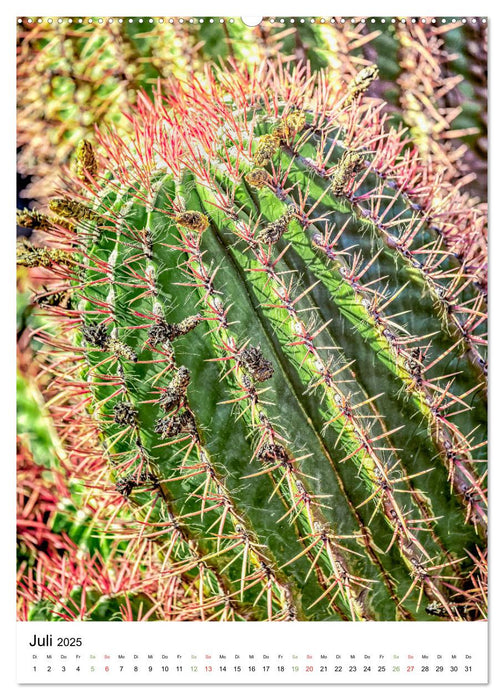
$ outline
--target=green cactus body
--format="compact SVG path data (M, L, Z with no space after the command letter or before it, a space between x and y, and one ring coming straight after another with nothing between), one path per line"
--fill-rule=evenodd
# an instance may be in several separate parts
M430 608L446 619L477 619L483 614L473 592L474 561L485 542L486 379L484 270L452 254L444 239L453 233L452 216L471 216L471 211L446 212L432 185L425 185L423 163L373 106L362 103L362 91L329 84L323 74L265 65L254 73L214 71L207 84L176 86L166 97L139 101L135 138L128 145L112 133L101 136L100 158L106 167L86 191L93 216L81 222L69 216L79 235L80 266L69 270L79 308L67 313L80 361L76 366L92 417L98 424L109 466L108 478L145 526L145 536L163 544L167 576L182 576L200 588L200 619L251 620L434 620Z

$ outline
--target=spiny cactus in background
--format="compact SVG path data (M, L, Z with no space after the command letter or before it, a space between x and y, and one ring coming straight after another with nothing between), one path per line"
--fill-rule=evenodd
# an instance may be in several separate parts
M485 615L486 471L486 261L481 250L461 243L480 236L483 218L458 191L431 173L403 131L390 127L379 103L364 101L360 86L375 69L343 85L305 67L266 62L251 72L237 65L206 71L204 79L184 84L173 81L153 97L139 95L131 140L109 131L99 134L99 172L79 180L50 206L59 223L45 237L52 249L51 270L71 296L70 306L45 308L51 323L61 323L58 336L42 325L37 335L60 415L102 441L102 459L89 461L79 474L91 498L98 489L104 511L120 497L140 525L137 539L157 545L161 580L176 580L198 591L198 619L341 620L481 619Z
M372 88L372 94L386 101L388 109L396 124L402 122L410 127L411 138L425 156L431 158L435 169L444 168L452 183L486 202L486 140L487 136L486 53L487 24L485 20L447 20L431 17L397 19L388 23L379 34L371 30L368 23L363 23L364 33L370 39L362 47L367 61L376 62L380 70L380 79Z
M30 24L26 18L18 26L18 68L17 75L19 171L26 178L32 178L23 195L45 204L48 195L59 183L62 165L67 164L80 139L93 137L95 126L111 124L122 131L129 131L128 113L136 92L140 88L149 90L158 78L170 76L185 78L197 66L196 57L185 56L177 27L147 18L136 18L134 23L85 18Z
M470 187L470 191L478 195L485 202L487 198L488 122L487 68L488 64L488 47L487 43L488 25L483 18L475 18L463 25L459 31L446 34L445 43L451 57L448 67L451 73L462 75L464 79L455 90L448 92L445 98L448 106L457 110L457 115L453 122L453 128L464 134L462 138L469 147L464 159L468 169L476 174L476 178Z
M455 98L459 85L470 86L471 84L460 71L453 71L451 62L460 55L463 27L461 23L423 28L421 24L413 25L409 19L406 24L399 24L397 30L399 45L399 63L402 71L397 80L399 91L400 118L410 127L413 140L424 153L432 158L437 167L442 167L450 180L460 188L476 193L486 200L486 172L481 186L478 182L478 175L473 169L474 159L472 146L486 134L486 125L473 119L467 119L467 112L473 110L486 112L486 96L480 94L476 100L474 95L462 106ZM450 53L450 44L455 50Z

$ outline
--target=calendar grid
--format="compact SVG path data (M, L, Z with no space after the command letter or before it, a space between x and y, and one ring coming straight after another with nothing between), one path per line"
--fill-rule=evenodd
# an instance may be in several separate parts
M307 623L273 626L268 623L234 624L230 635L228 625L170 623L169 629L164 623L71 623L65 626L40 623L18 623L18 683L224 683L334 683L450 683L479 684L487 682L487 623L433 623L406 625L399 623L370 623L364 627L350 622L340 626L323 623Z

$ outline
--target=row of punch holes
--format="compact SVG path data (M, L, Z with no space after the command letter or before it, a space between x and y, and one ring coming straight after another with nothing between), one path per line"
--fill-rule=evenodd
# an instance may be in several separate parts
M231 24L240 21L249 26L256 26L262 22L274 24L342 24L348 23L358 25L362 23L367 23L379 25L389 23L406 23L406 18L383 17L363 18L338 18L334 17L328 18L291 17L287 18L216 18L212 17L190 18L186 17L174 18L165 18L161 17L151 18L134 17L126 18L121 17L95 18L42 18L18 18L19 25L25 21L29 24L41 24L45 21L49 24L56 23L81 24L128 23L173 24L218 23L223 24L227 22ZM412 23L428 24L469 23L477 24L477 18L448 18L423 17L419 18L411 18ZM482 24L487 22L486 18L481 18Z

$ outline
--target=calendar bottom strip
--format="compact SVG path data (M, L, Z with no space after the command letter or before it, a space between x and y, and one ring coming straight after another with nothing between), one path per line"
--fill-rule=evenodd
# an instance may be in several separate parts
M292 623L104 622L17 622L17 679L20 684L188 683L335 683L448 683L479 684L488 682L487 652L488 628L486 622L374 622L364 623L296 622Z

